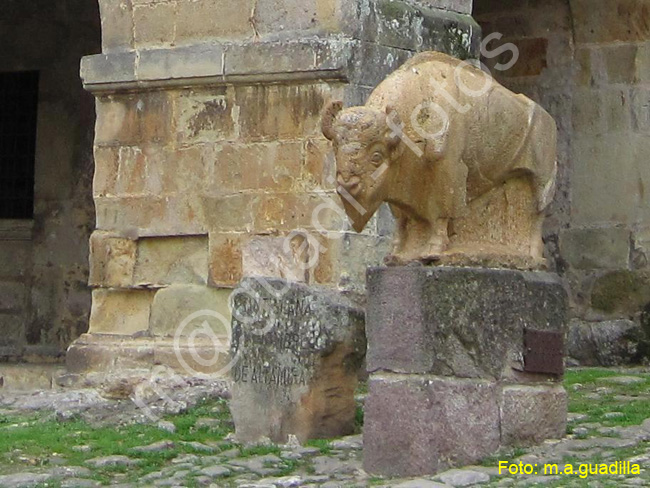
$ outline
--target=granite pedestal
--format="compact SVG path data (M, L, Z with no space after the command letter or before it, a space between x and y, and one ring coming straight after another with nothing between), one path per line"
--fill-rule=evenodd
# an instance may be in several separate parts
M566 430L567 398L561 383L563 372L563 340L567 318L567 295L558 277L550 273L474 268L430 267L407 267L373 268L368 271L368 298L366 329L368 343L367 364L370 375L364 427L364 469L371 474L402 477L428 475L450 467L475 463L504 446L530 446L551 438L561 438Z

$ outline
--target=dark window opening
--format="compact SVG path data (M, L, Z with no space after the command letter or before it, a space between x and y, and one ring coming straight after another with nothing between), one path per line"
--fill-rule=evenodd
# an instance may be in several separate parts
M34 204L34 175L38 94L38 71L33 71L0 73L0 219L32 219Z

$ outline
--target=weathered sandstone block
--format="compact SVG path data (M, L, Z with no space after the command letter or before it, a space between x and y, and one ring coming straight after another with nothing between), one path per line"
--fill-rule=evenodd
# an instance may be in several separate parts
M105 232L95 230L90 239L90 273L89 282L90 286L98 286L122 288L131 286L133 282L133 274L136 260L137 246L136 241Z
M288 281L307 283L309 278L309 270L310 252L309 243L303 235L295 235L290 239L286 237L272 237L268 236L253 238L243 247L243 276L260 276L284 279Z
M131 1L127 0L121 0L117 1L109 0L100 0L99 4L102 21L102 50L104 53L119 50L125 50L133 47L133 10Z
M174 40L174 29L177 11L177 3L161 2L141 4L133 6L134 42L136 48L160 46L173 44Z
M218 188L225 192L263 189L269 192L286 192L296 189L301 179L302 159L302 141L293 141L291 142L245 143L224 143L215 145L213 151L214 179L214 188Z
M213 232L251 232L254 228L254 223L255 215L259 208L259 195L248 193L239 193L227 195L217 194L204 195L201 199L202 214L206 216L206 226Z
M147 290L122 290L94 289L93 295L89 333L94 334L104 334L131 335L148 330L151 306L155 292Z
M305 194L279 193L260 196L258 209L254 219L255 229L259 232L266 232L289 231L300 229L323 230L327 231L331 230L338 231L346 229L344 214L331 194L315 193Z
M173 284L192 284L203 285L207 284L208 274L208 236L178 236L176 237L148 237L138 240L138 252L134 270L134 283L138 286L153 286L158 287Z
M142 142L159 142L168 141L174 134L172 123L173 117L172 99L169 92L159 91L134 94L114 95L98 98L96 103L97 119L95 138L95 145L103 145L136 144Z
M348 232L329 232L327 238L322 240L319 250L320 254L319 260L313 274L317 283L326 284L331 283L342 290L365 293L364 284L368 266L377 266L381 265L386 254L390 250L391 239L387 237L380 237L373 235L361 235Z
M151 309L150 329L151 335L158 336L187 337L194 333L201 335L206 339L213 337L227 337L230 332L230 314L229 303L230 289L218 289L205 286L193 285L173 285L157 292L154 298Z
M111 196L115 194L115 188L119 166L119 148L115 147L95 146L94 151L95 171L93 181L93 197Z
M336 175L334 156L328 143L324 138L310 138L305 141L305 161L302 169L301 182L301 186L307 189L329 190L331 191L335 189Z
M222 287L234 287L241 280L243 267L242 260L242 246L246 239L246 235L241 233L224 234L218 233L211 233L209 240L209 284L213 286Z
M209 142L217 140L233 139L235 128L233 117L233 99L232 88L227 92L226 87L218 87L212 90L185 90L176 98L175 103L178 130L177 134L178 142L182 144L202 142Z
M580 43L607 42L621 41L625 42L644 41L650 39L650 14L644 1L637 0L572 0L572 11L575 16L574 22L576 26L576 41ZM610 15L612 9L616 9L616 15Z
M353 433L355 409L354 394L358 370L365 353L365 344L363 314L338 294L276 279L262 281L258 278L246 278L234 293L232 356L234 361L231 409L234 417L237 439L243 442L255 442L267 438L279 443L287 442L289 435L294 435L302 442L311 438L332 437Z
M239 86L235 88L235 104L240 107L239 121L241 139L249 141L266 141L292 139L312 135L317 135L320 123L320 115L323 106L328 98L342 93L342 85L330 85L323 83L300 85L267 85Z
M204 202L193 194L178 194L171 196L135 196L119 198L95 198L97 224L97 228L104 230L117 231L131 235L142 237L150 236L183 235L200 235L207 234L204 213Z
M237 38L253 36L255 32L250 22L251 12L251 5L227 0L199 0L195 1L178 2L178 10L175 17L175 41L180 43L192 40L219 37ZM215 19L222 19L222 21L215 21Z
M341 9L340 2L336 0L304 0L297 2L290 0L258 0L252 19L259 34L270 34L276 32L303 30L336 30L339 19L337 15Z

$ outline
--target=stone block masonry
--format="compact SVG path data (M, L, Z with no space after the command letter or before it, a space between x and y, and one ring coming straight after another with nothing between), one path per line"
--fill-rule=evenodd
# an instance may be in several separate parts
M368 271L368 298L366 328L368 343L369 394L366 403L364 435L364 467L369 473L390 476L411 476L430 475L450 467L475 463L504 446L528 446L565 435L567 412L567 396L560 382L563 371L563 342L567 321L567 296L558 278L548 273L474 268L416 267L373 268Z
M621 296L618 277L625 275L625 290L643 289L649 261L646 240L650 215L646 188L648 184L648 122L650 118L648 87L650 33L648 28L650 12L647 2L632 0L584 0L533 2L496 2L476 0L474 14L486 37L498 31L503 37L488 44L488 51L510 42L519 48L519 59L509 71L492 70L500 82L514 90L521 91L544 106L558 123L560 176L556 201L545 226L547 252L557 269L568 280L572 310L572 338L590 337L584 341L571 341L569 353L573 361L585 365L611 365L616 361L625 363L642 361L650 339L642 317L649 299L631 301L623 299L617 307L601 307L602 297L607 294L607 303ZM592 345L606 343L611 339L617 354L598 354ZM494 69L494 62L508 63L510 54L505 54L485 62ZM637 324L631 331L630 320Z
M571 323L572 337L585 337L579 345L573 340L569 350L571 357L585 365L608 365L644 361L650 337L644 315L650 301L647 294L648 255L645 243L650 217L647 192L650 174L647 158L649 148L646 123L650 102L647 88L650 59L647 54L650 43L650 11L647 2L624 0L610 2L574 0L572 4L575 28L575 66L573 108L573 169L571 227L560 234L560 249L567 262L567 275L571 283L574 319Z

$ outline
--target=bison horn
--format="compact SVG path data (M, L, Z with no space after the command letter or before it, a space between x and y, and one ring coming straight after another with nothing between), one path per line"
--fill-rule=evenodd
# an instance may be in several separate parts
M334 140L335 134L333 128L334 121L343 108L343 101L331 101L323 113L322 120L322 132L326 138L330 140Z
M389 148L392 149L396 148L399 144L401 138L403 127L399 113L394 107L388 105L385 110L388 128L386 134L386 143Z

